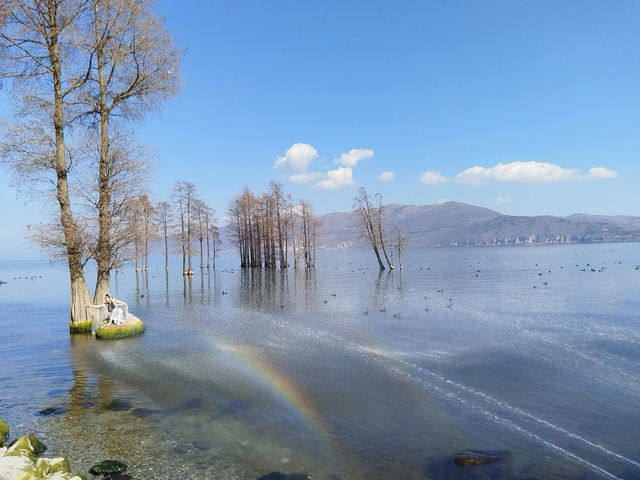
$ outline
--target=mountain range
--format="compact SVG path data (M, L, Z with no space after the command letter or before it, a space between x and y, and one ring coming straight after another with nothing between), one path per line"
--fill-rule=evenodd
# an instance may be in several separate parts
M640 241L640 217L575 214L567 217L545 216L520 216L504 215L490 209L457 202L447 202L434 205L411 205L389 204L384 207L384 226L386 235L391 238L398 229L407 240L410 247L526 244L624 242ZM343 249L367 246L361 234L359 217L352 212L319 215L319 236L317 245L319 249Z

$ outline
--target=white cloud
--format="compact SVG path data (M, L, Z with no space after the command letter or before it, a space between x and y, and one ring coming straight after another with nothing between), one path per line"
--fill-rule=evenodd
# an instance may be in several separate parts
M419 177L420 182L429 185L436 185L449 181L446 177L437 172L433 171L424 171Z
M340 154L340 157L334 160L334 163L350 167L355 167L360 160L369 158L373 157L374 153L371 149L361 149L352 149L348 152Z
M439 204L443 204L448 202L449 200L445 197L441 197L443 198L438 199L437 203Z
M610 170L604 167L592 167L584 178L586 180L607 179L618 177L618 173L612 170Z
M313 187L323 189L329 189L331 190L340 188L351 185L354 183L352 176L352 169L349 167L339 167L335 170L331 170L327 172L327 178L315 184Z
M316 180L325 176L323 173L317 172L309 172L307 173L302 173L290 175L288 179L292 182L299 184L305 183Z
M512 196L508 195L498 195L496 198L496 203L501 204L507 204L511 202L513 198Z
M394 172L390 171L383 171L377 178L379 181L384 182L388 182L392 180L395 176Z
M618 178L618 173L603 167L593 167L585 174L576 169L568 169L552 163L532 161L525 162L521 161L516 161L504 164L499 163L492 167L475 166L467 169L450 178L444 176L437 172L429 171L422 173L419 178L422 183L433 185L446 182L450 180L460 184L471 185L481 185L491 182L510 182L541 183L571 181L592 181L602 179Z
M291 172L300 173L306 173L309 164L317 155L317 150L309 144L303 143L295 143L286 151L284 156L275 158L277 159L273 167L275 169L280 169Z
M463 171L453 178L458 183L474 185L480 185L491 181L541 183L574 180L577 178L578 170L564 168L552 163L546 162L529 161L529 162L518 161L505 164L500 163L490 168L475 166Z

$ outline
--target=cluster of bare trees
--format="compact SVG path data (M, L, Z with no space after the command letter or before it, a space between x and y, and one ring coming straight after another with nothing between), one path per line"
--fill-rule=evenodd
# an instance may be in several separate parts
M195 250L194 243L199 244L200 269L215 267L217 249L222 243L219 230L215 222L215 211L201 199L197 195L195 184L184 181L178 181L174 183L173 195L177 220L176 224L177 230L174 235L182 253L182 267L183 275L193 275L192 262L192 257ZM170 205L166 202L160 202L159 207L161 223L163 227L165 251L165 267L168 271L168 232L167 225L169 225L168 215L171 211ZM206 258L204 251L204 245L206 245Z
M131 179L140 163L131 144L131 137L123 133L131 120L138 118L178 91L180 86L179 55L161 20L155 15L148 0L4 0L0 25L0 77L8 79L18 105L17 120L6 127L1 145L3 159L13 170L18 180L28 180L27 185L43 187L38 190L54 199L57 213L51 225L40 228L49 235L48 244L62 247L68 264L71 282L70 318L72 325L88 321L87 304L100 303L109 288L110 274L124 248L136 234L124 227L132 215L145 215L144 209L132 214L132 202L141 192L133 192ZM84 267L89 258L97 264L97 282L92 300L84 274Z
M280 268L286 268L290 265L289 253L293 253L293 263L295 268L303 263L307 267L315 266L315 254L317 239L317 221L312 212L312 205L302 200L294 206L290 195L285 195L281 183L271 182L266 193L258 196L245 187L244 191L232 201L228 212L229 226L234 232L239 251L241 267L263 267L274 268L279 264Z
M381 194L376 193L373 200L364 187L360 187L358 194L354 199L354 212L360 217L363 235L369 242L375 254L380 270L385 270L386 267L381 258L381 251L390 270L395 268L392 257L388 253L385 241L384 220L384 208ZM393 240L393 246L397 252L399 266L402 270L401 254L406 249L407 241L398 228L396 230Z

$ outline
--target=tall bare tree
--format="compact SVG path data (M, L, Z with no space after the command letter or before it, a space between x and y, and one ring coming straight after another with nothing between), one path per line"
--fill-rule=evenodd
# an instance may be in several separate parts
M377 201L377 206L374 211L375 215L377 218L377 234L379 242L389 269L394 270L394 265L390 257L387 252L385 244L383 223L384 211L384 207L382 203L382 196L380 193L376 193L375 197Z
M394 238L394 245L393 245L397 252L398 262L400 270L404 269L403 268L402 261L402 254L406 249L408 242L407 238L402 235L402 231L397 227Z
M71 283L70 314L70 325L73 331L89 319L86 307L91 301L84 273L82 260L83 242L71 208L69 189L69 177L71 162L65 141L65 130L70 119L65 115L70 99L86 82L87 63L80 61L73 46L78 24L86 13L86 3L82 0L3 0L3 11L6 15L0 30L0 73L2 77L10 79L21 107L20 116L41 138L34 139L36 144L10 145L5 144L5 157L16 174L40 172L41 176L53 173L55 193ZM33 146L39 154L30 158ZM19 128L14 133L25 131Z
M362 186L359 190L358 195L354 200L354 205L355 213L359 216L364 235L369 241L376 256L380 270L385 270L385 267L380 256L379 246L380 238L377 231L376 210L375 206L372 204L370 196L367 193L365 188Z
M180 84L179 69L179 55L161 20L155 16L149 0L88 0L91 8L91 34L87 37L86 53L91 59L88 84L80 99L89 107L89 113L94 116L100 133L99 152L99 201L98 206L99 228L97 250L97 279L94 298L96 302L108 292L111 266L110 247L111 218L108 213L110 198L108 183L109 173L107 169L111 131L110 124L113 118L119 116L129 119L138 118L146 111L159 105L160 101L177 93Z
M171 206L168 202L164 201L160 201L155 207L156 213L156 218L163 235L164 243L165 271L169 271L168 260L168 238L169 226L172 221L172 211Z

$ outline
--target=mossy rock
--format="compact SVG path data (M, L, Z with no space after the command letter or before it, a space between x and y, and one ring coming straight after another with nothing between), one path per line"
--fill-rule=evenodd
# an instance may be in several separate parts
M9 432L9 426L0 417L0 447L3 447L4 445L5 438L8 436Z
M96 337L102 339L117 339L134 337L142 334L145 330L145 325L140 319L132 315L131 315L120 325L111 324L111 323L101 327L96 331Z
M35 461L35 457L34 453L33 448L29 440L26 436L21 436L14 441L10 444L5 456L17 456L26 457L30 459L31 461Z
M39 440L31 433L30 432L27 436L32 450L35 456L39 455L44 452L47 448L48 447Z
M30 458L23 456L18 456L6 455L0 458L0 466L1 478L28 480L32 480L43 479L36 470L33 462Z
M39 474L44 477L53 474L57 472L66 473L70 473L70 468L68 460L65 458L42 458L37 460L36 465L36 469Z
M95 475L108 475L112 473L118 473L126 471L127 465L121 461L115 460L104 460L99 463L91 467L90 472Z
M70 330L70 333L75 334L91 334L92 332L93 319L90 319L84 322L70 322L69 326Z

